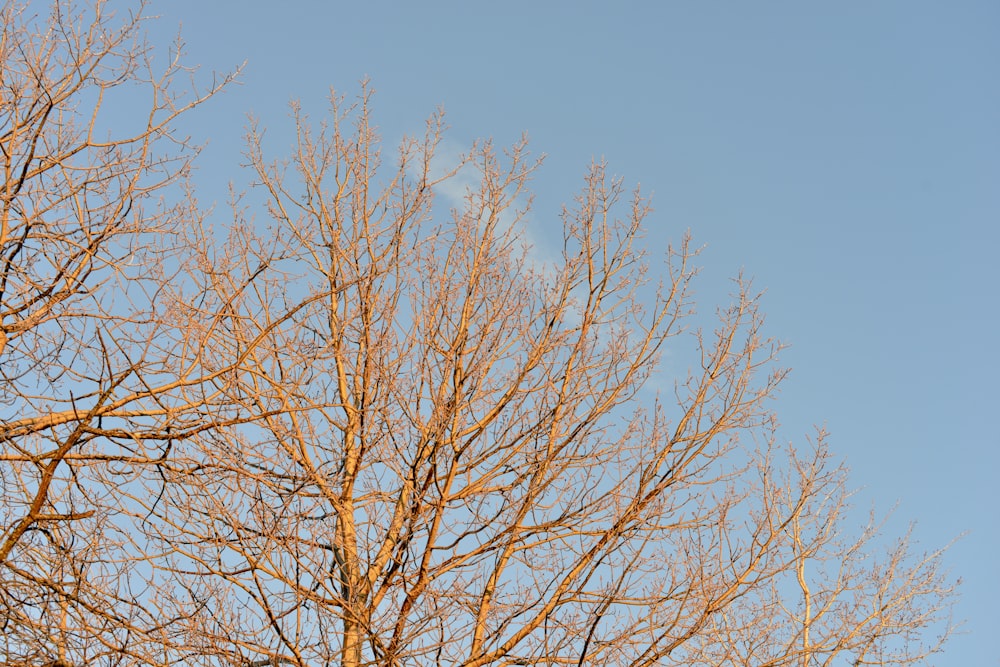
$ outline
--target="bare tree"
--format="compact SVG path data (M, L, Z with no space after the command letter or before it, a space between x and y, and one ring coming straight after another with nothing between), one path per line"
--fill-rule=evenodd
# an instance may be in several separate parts
M210 94L176 95L177 61L155 76L135 16L116 22L99 2L78 10L58 1L46 22L15 2L4 6L1 142L6 169L2 211L3 449L0 455L0 614L6 663L269 665L760 665L915 664L938 650L948 633L952 586L940 569L940 553L915 554L906 538L887 550L875 520L857 536L845 531L845 470L831 463L823 434L805 447L777 446L770 399L785 373L774 364L780 346L764 335L757 293L741 278L711 333L692 328L693 251L686 236L656 257L642 246L649 202L594 164L562 220L563 238L557 253L533 248L526 230L533 162L524 141L500 153L486 141L445 170L436 158L444 126L440 114L386 162L371 121L368 89L353 106L332 95L329 116L317 125L295 107L296 148L283 162L266 156L263 131L252 125L246 143L254 187L235 198L225 239L208 229L182 178L192 153L170 141L174 119ZM136 132L101 140L103 99L136 83L156 93ZM694 367L667 392L653 391L665 345L695 349ZM460 201L443 195L467 183Z
M191 247L175 242L197 226L197 212L187 200L169 208L158 201L164 191L183 179L193 152L173 129L175 119L214 93L225 79L203 92L178 93L177 78L187 76L174 51L159 53L160 67L154 66L153 50L141 41L140 14L112 15L106 3L54 2L45 15L28 3L4 2L0 38L0 150L4 181L0 195L0 356L3 449L0 453L0 653L8 664L83 664L108 656L146 660L150 645L167 643L171 625L148 587L155 567L128 522L120 520L122 490L166 459L173 438L237 418L218 398L220 379L232 361L209 367L214 328L224 313L204 310L196 316L178 311L180 285L188 284L187 298L212 300L212 286L186 279L193 268ZM109 107L137 99L137 91L148 101L129 121L110 123Z

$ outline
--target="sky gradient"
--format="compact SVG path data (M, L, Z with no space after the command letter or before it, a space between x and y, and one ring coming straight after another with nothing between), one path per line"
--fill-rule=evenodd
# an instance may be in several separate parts
M742 270L766 293L767 332L790 344L781 361L793 369L776 405L786 439L800 440L822 425L830 431L832 451L851 468L857 508L890 511L887 534L899 534L913 521L919 546L935 550L964 534L946 557L952 573L964 581L956 614L964 629L932 663L948 667L999 664L994 639L1000 583L995 564L1000 547L1000 436L997 429L998 248L1000 212L1000 4L994 2L760 3L625 2L292 2L173 0L152 5L151 39L162 47L181 29L189 63L202 66L200 77L247 62L239 84L190 115L185 126L196 141L208 141L196 180L203 203L225 206L227 181L240 178L241 138L249 112L261 120L276 151L290 146L288 101L296 97L314 117L321 117L331 87L351 97L366 76L375 90L374 116L389 147L406 133L421 133L424 119L441 105L450 125L448 146L458 151L479 137L493 137L501 147L528 133L533 153L547 156L534 181L533 235L557 234L559 206L578 191L589 162L606 158L610 172L654 195L646 239L654 249L690 230L703 249L698 299L706 312L724 299L730 277Z

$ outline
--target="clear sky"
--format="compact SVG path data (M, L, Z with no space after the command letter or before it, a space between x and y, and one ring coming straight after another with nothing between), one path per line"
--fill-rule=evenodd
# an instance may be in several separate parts
M701 305L711 308L729 276L742 269L763 289L770 333L791 344L782 361L793 369L777 404L786 438L802 438L820 424L831 430L833 451L851 467L859 508L896 509L888 528L898 534L913 519L920 546L935 549L966 532L946 560L964 583L956 615L967 624L935 664L958 667L999 663L995 639L1000 593L1000 482L998 311L1000 224L1000 2L802 2L341 2L326 0L173 0L154 3L151 35L161 46L181 25L190 63L221 72L248 61L240 84L195 113L188 127L194 138L209 140L198 178L201 199L225 204L225 182L239 177L240 139L249 111L260 117L276 147L290 141L287 102L294 97L318 117L331 86L352 97L366 75L376 90L375 118L390 145L405 133L421 132L423 121L438 105L446 108L455 147L487 135L503 146L527 131L534 152L549 156L535 180L537 233L544 236L561 203L572 198L591 159L606 157L611 171L655 194L647 237L654 248L690 228L697 242L704 243Z

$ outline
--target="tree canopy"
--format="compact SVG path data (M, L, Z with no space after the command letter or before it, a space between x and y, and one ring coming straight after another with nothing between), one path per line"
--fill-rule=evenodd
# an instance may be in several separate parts
M916 553L908 537L888 541L875 520L855 531L848 520L846 471L831 460L824 433L800 446L780 444L771 399L783 377L750 281L738 278L711 331L693 328L694 251L686 234L669 248L646 248L641 236L651 203L594 163L561 218L562 245L552 256L539 256L525 232L535 161L523 141L503 151L483 140L445 170L435 160L445 129L440 113L394 151L384 147L371 120L368 86L353 101L334 94L321 121L293 106L296 143L287 156L271 157L258 124L250 123L245 151L253 188L235 196L225 224L197 205L189 169L198 152L176 130L177 118L210 99L230 78L192 93L180 56L155 67L143 38L141 12L111 12L108 2L53 2L45 15L24 2L5 1L0 42L0 384L0 655L6 665L648 665L902 665L920 663L947 639L953 584L942 570L940 552ZM691 343L698 352L689 371L664 392L649 388L667 347ZM138 89L149 103L130 131L106 126L107 98ZM460 202L441 195L444 184L467 181L475 175Z

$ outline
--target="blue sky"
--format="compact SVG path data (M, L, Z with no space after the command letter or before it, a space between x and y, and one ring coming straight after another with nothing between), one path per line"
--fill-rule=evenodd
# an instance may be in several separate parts
M446 108L454 147L488 135L504 146L527 132L534 152L548 156L536 179L535 233L543 239L561 203L572 198L591 159L606 158L611 171L655 194L647 239L654 248L690 229L703 252L700 304L708 310L725 294L726 280L742 268L766 293L769 332L791 344L782 361L793 369L777 405L787 438L801 439L819 424L831 430L833 451L851 467L859 508L896 509L888 528L898 533L914 519L921 546L934 549L965 533L946 560L964 583L956 615L967 624L935 664L950 666L998 664L993 640L1000 581L994 564L1000 551L998 396L998 223L1000 219L1000 4L993 2L696 3L692 2L292 2L173 0L153 4L152 39L162 45L181 25L190 63L221 72L248 61L240 84L196 112L187 128L196 139L209 141L198 176L200 197L224 205L226 181L239 177L240 139L249 111L260 118L276 148L290 140L287 102L296 97L317 117L331 86L353 96L366 75L376 90L375 117L388 143L422 128L423 121L438 105Z

